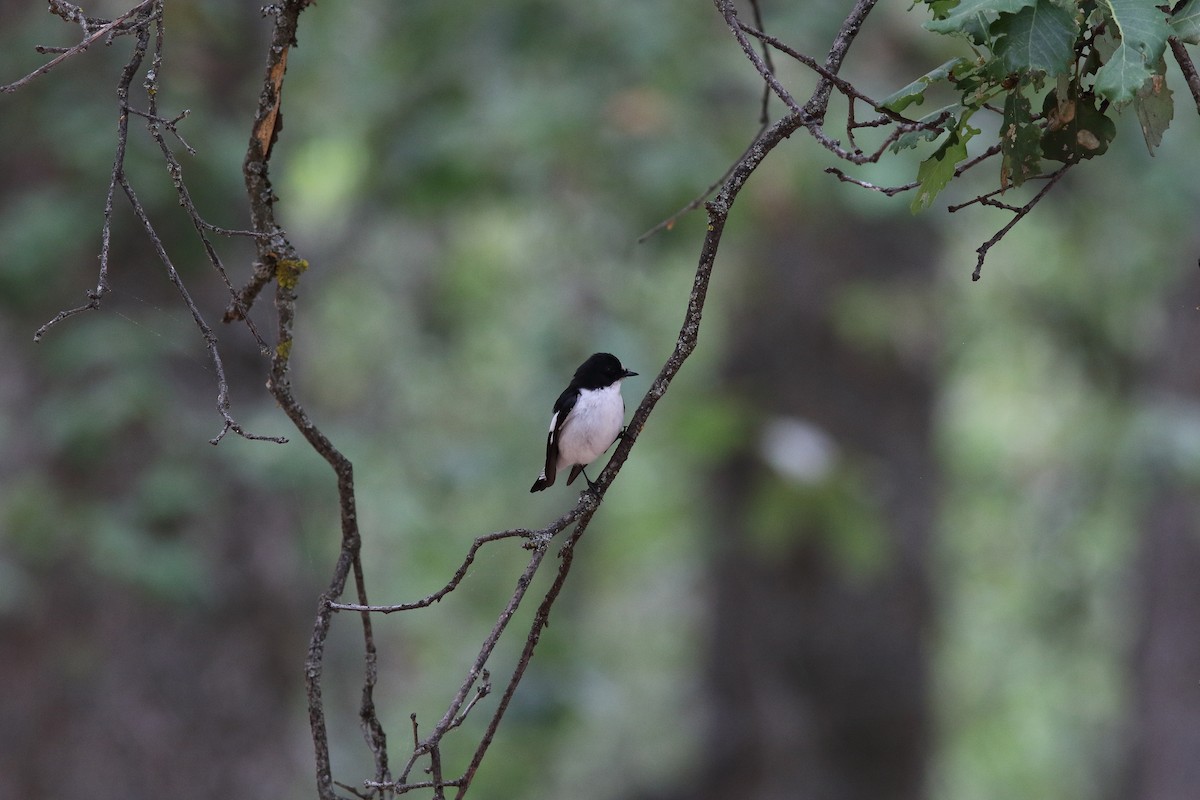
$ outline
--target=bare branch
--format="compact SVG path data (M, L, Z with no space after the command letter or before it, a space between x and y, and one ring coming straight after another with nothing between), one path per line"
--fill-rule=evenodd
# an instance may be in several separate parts
M717 0L716 5L736 39L746 55L769 87L796 116L804 116L804 111L778 80L774 74L773 70L765 58L757 53L744 33L737 18L736 10L730 0Z
M1184 76L1197 108L1197 112L1200 113L1200 75L1183 42L1177 36L1171 36L1168 40L1173 56L1179 65Z
M839 77L836 73L810 57L797 51L776 38L738 21L739 28L746 33L757 38L765 44L787 55L815 72L846 97L861 100L891 120L903 123L916 124L916 121L908 118L883 106L860 91L852 84Z
M1069 162L1047 177L1047 182L1037 194L1025 205L1017 209L1008 208L1015 211L1013 218L992 237L977 249L978 257L977 264L972 274L972 281L980 280L982 267L990 249L1000 241L1008 232L1035 207L1049 191L1066 173L1074 164Z
M33 341L38 342L52 326L83 311L99 309L101 298L111 290L107 278L110 252L113 203L118 182L123 179L125 156L128 138L128 116L124 111L128 106L128 92L133 79L141 65L149 44L148 18L139 30L133 51L121 74L117 88L117 96L119 110L115 155L105 202L101 238L99 275L95 289L87 293L88 300L86 304L61 312L35 332ZM71 14L70 10L64 9L63 13ZM148 8L151 3L142 3Z
M918 181L891 187L880 186L848 175L840 169L835 167L825 168L825 173L833 175L841 181L853 184L866 189L879 192L889 197L907 191L917 188L920 184ZM1001 149L999 145L994 145L979 155L962 163L955 169L954 174L956 178L977 165L999 153Z
M159 93L158 77L160 73L164 35L164 25L161 19L156 23L156 38L152 64L144 82L148 104L148 112L137 111L125 105L124 110L146 118L149 133L158 145L182 207L189 217L210 263L231 296L234 306L240 308L238 292L232 284L222 262L207 233L230 236L238 235L256 237L263 235L255 231L234 231L211 225L202 218L182 177L183 168L162 133L162 127L173 133L190 153L196 153L179 134L175 125L189 114L186 110L172 120L166 120L158 115L157 100ZM240 317L258 345L260 352L265 356L270 354L270 348L252 320L244 312ZM222 437L218 436L214 443Z
M770 121L769 107L772 90L769 84L764 83L759 120L760 127L759 134ZM750 5L756 25L759 29L765 29L760 3L756 0L750 0ZM762 59L767 69L771 74L775 74L775 68L769 48L765 44L762 49ZM714 186L705 196L706 197L718 187Z
M522 537L532 541L539 537L548 538L553 535L552 527L536 532L521 529L515 529L493 533L475 538L461 565L445 586L425 597L413 602L394 605L382 605L372 606L344 603L330 603L330 608L336 611L355 611L387 614L427 607L439 601L455 589L466 575L480 548L488 543L514 537Z
M841 168L827 167L824 172L834 175L841 181L853 184L866 189L878 192L890 197L903 192L911 190L919 186L919 181L890 187L881 186L847 175Z
M283 437L271 437L251 434L244 431L232 416L230 410L229 389L215 335L206 322L179 275L139 199L126 178L122 176L119 180L119 184L132 206L136 217L141 224L159 259L167 271L168 277L181 296L203 337L217 376L218 388L217 408L224 420L224 428L211 443L215 444L230 429L248 439L286 443L287 439Z
M659 232L665 230L671 230L681 217L701 207L709 197L725 183L737 165L747 154L761 136L765 128L765 124L753 138L751 143L747 149L725 172L720 178L685 206L638 237L637 243L643 243Z
M47 73L67 59L84 51L98 40L110 34L127 33L143 29L151 19L159 17L162 12L157 12L151 16L146 16L148 9L155 5L158 0L145 0L119 17L95 29L78 44L65 50L53 59L17 81L4 85L0 85L0 93L13 93L37 77ZM72 11L66 11L67 16L58 14L69 21L95 21L90 18L77 18ZM55 6L79 10L70 4L59 3L51 5L51 10L55 10ZM142 17L135 21L133 25L125 26L133 17ZM86 31L89 25L84 24Z

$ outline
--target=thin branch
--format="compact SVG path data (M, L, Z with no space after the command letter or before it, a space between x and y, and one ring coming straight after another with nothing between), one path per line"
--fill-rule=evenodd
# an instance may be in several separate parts
M140 29L130 58L123 69L117 85L117 97L119 110L115 154L105 201L99 258L100 264L96 287L87 293L88 302L80 306L62 311L35 332L34 341L39 342L51 327L81 312L99 309L101 298L109 292L108 274L113 206L115 193L119 181L123 178L128 136L128 116L125 111L128 107L128 92L133 79L140 67L149 45L148 18ZM63 9L60 15L73 13L68 9ZM141 5L149 7L149 2Z
M186 141L178 130L177 123L184 119L191 113L186 109L174 118L169 120L165 118L156 116L129 106L126 110L133 115L146 119L155 129L161 127L167 130L182 144L189 155L197 156L197 150ZM223 231L230 235L236 235L255 236L253 231ZM220 231L216 226L205 225L210 229Z
M772 68L764 57L758 54L743 31L737 17L736 9L730 0L717 0L717 8L724 18L728 26L744 52L768 86L798 118L804 116L804 111L781 83L775 75Z
M270 262L259 261L255 263L251 278L241 290L235 291L234 296L223 317L223 322L228 323L245 319L248 312L262 290L274 278Z
M376 790L392 792L399 795L422 789L430 789L435 787L434 781L422 781L400 784L393 782L365 781L363 786ZM442 782L441 787L446 788L461 786L461 779L450 779Z
M852 84L839 77L836 73L811 57L797 51L777 38L739 21L738 26L741 30L777 50L787 55L815 72L828 84L847 97L861 100L883 115L896 122L911 124L917 122L889 109L888 109L860 91Z
M972 281L978 281L981 276L981 271L989 250L1001 240L1019 221L1025 217L1074 164L1070 162L1049 175L1046 183L1038 193L1025 205L1015 210L1014 217L992 237L981 245L976 251L978 255L977 264L972 274Z
M1200 113L1200 75L1183 42L1177 36L1171 36L1168 40L1173 56L1179 65L1184 76L1197 108L1197 112Z
M479 685L477 686L475 695L463 708L447 728L448 731L461 726L477 703L490 694L492 688L489 671L485 668L481 673Z
M156 4L156 0L146 0L119 17L96 29L78 44L64 51L57 56L17 81L0 86L0 93L13 93L37 77L47 73L66 60L84 51L98 40L110 34L127 33L142 29L149 22L150 18L138 19L133 25L125 26L133 17L146 14L147 9ZM70 4L57 4L63 7Z
M489 632L458 690L439 721L431 732L414 751L399 774L398 783L405 783L418 757L429 753L439 746L442 739L460 713L472 688L484 673L487 661L519 607L548 550L549 541L544 539L534 549L528 564L517 580L515 589ZM593 513L599 502L596 496L592 495L590 505ZM586 492L580 498L586 497L590 493Z
M836 177L840 180L866 189L878 192L890 197L917 188L921 182L915 182L888 187L878 185L847 175L841 168L829 167L823 171ZM959 177L967 171L1002 151L1000 145L994 145L979 155L960 164L954 171L954 177Z
M876 163L903 134L922 130L939 131L948 114L928 122L912 120L883 106L837 75L846 52L874 5L876 0L861 0L853 9L837 35L823 64L763 32L761 13L757 2L750 3L758 27L752 27L740 21L731 0L716 0L716 5L739 44L764 80L766 88L780 97L821 145L841 159L856 164ZM800 62L817 73L822 78L805 108L801 108L776 78L768 50L760 57L749 43L746 34ZM824 132L823 122L832 88L836 88L850 100L847 128L853 150L847 150ZM682 216L699 208L733 173L737 164L746 158L748 151L740 156L721 178L680 209L638 237L638 243L643 243L658 232L671 229ZM865 127L881 127L888 124L897 125L875 151L869 154L863 153L854 142L852 130ZM866 103L880 114L881 118L861 123L855 122L853 108L856 100ZM749 148L755 147L766 128L765 115L767 94L763 99L764 121ZM848 178L843 179L871 188L877 187Z
M243 429L232 416L230 410L229 389L215 334L207 323L183 282L134 190L123 175L119 183L162 264L166 268L169 280L176 288L192 316L203 337L217 377L218 389L217 408L224 421L223 430L212 443L216 443L229 429L248 439L269 441L277 443L286 443L286 438L250 434Z
M760 127L759 135L770 121L769 108L769 103L772 92L771 88L768 84L764 83L759 120ZM759 0L750 0L750 5L756 26L760 29L765 29ZM767 46L763 44L762 53L762 59L768 71L772 74L776 72L770 50Z
M827 107L831 90L845 57L870 13L878 0L858 0L838 30L826 58L824 65L826 73L822 73L822 78L808 103L809 109L814 117L822 118Z
M63 0L49 0L49 11L66 21L80 25L85 35L89 35L98 28L108 24L111 20L87 16L80 7Z
M1019 212L1022 207L994 199L996 195L1003 193L1004 189L998 189L991 192L980 195L970 200L957 204L952 204L947 207L947 213L953 213L973 205L978 205L990 207L1015 213Z
M514 537L520 537L532 540L539 536L549 537L551 528L536 532L520 529L502 531L478 537L473 542L460 566L444 587L419 600L403 604L370 606L346 603L330 603L330 608L336 611L352 611L388 614L428 607L439 601L458 587L473 563L480 548L491 542Z
M339 781L334 780L334 785L347 791L361 800L371 800L375 795L375 793L365 793L354 787Z
M705 201L715 192L723 186L736 167L746 156L750 148L754 147L766 127L765 123L753 137L750 145L726 170L723 175L700 194L680 209L645 232L636 240L638 244L643 243L661 231L666 230L671 230L680 218L704 205Z
M175 125L189 114L186 110L172 120L167 120L159 116L157 106L159 91L158 78L161 71L162 52L164 37L164 25L161 17L156 24L156 39L152 63L144 82L148 105L148 112L141 112L125 106L125 110L143 117L147 122L148 131L158 145L182 207L192 223L210 264L218 275L236 305L238 301L238 293L232 284L225 268L208 235L210 232L230 236L236 235L259 236L259 231L232 231L209 224L201 216L183 179L183 167L162 134L162 127L174 134L190 153L196 153L179 133ZM240 316L264 356L270 354L270 348L252 319L244 313Z
M588 516L580 521L559 552L560 566L554 581L536 611L520 656L494 714L461 780L455 800L462 800L492 742L504 715L531 660L542 633L549 623L550 612L565 583L572 564L575 545L585 532L592 517Z
M848 175L840 168L828 167L825 172L833 175L843 182L847 182L866 189L878 192L890 197L903 192L911 190L919 186L920 182L912 182L890 187L877 185Z

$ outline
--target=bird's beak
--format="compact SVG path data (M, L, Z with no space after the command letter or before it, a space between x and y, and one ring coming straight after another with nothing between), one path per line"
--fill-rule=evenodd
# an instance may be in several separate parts
M627 369L625 369L623 373L623 378L633 377L639 374L635 372Z

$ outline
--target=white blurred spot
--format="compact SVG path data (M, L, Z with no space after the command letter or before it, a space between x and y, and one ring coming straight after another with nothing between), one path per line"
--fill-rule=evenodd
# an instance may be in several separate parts
M836 442L822 429L807 421L791 417L777 417L765 425L760 441L760 451L764 460L780 473L798 482L805 483L817 483L825 479L833 469L839 454Z

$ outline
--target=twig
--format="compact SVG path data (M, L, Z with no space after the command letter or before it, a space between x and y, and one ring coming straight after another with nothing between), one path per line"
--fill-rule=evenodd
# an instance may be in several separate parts
M985 193L965 202L947 206L947 212L954 213L975 204L988 206L1014 212L1018 211L1020 207L994 200L995 196L1004 194L1009 187L1001 187ZM1030 176L1024 180L1028 182L1039 180L1048 180L1054 177L1056 173L1049 173ZM956 172L956 177L960 173Z
M662 230L671 230L680 218L702 206L709 197L723 185L741 160L745 158L750 148L754 147L766 127L765 123L753 137L750 145L726 170L721 177L691 201L673 214L645 232L636 240L638 244L643 243Z
M1029 213L1032 209L1067 172L1074 163L1068 163L1053 173L1049 175L1046 183L1038 193L1025 205L1016 209L1013 218L993 236L976 250L978 257L977 264L972 274L972 281L978 281L981 276L981 271L988 252L996 244L1022 219Z
M840 168L828 167L825 172L833 175L841 181L853 184L866 189L878 192L890 197L903 192L911 190L919 186L919 182L913 182L896 186L886 187L871 183L848 175Z
M0 93L13 93L35 78L48 72L67 59L84 51L98 40L111 33L124 33L141 29L149 23L153 16L140 19L128 29L122 29L122 25L136 16L145 14L146 10L155 4L156 0L145 0L122 15L95 30L77 45L65 50L57 56L17 81L0 86Z
M218 389L217 408L224 421L223 430L211 443L215 444L230 429L248 439L286 443L286 438L250 434L243 429L231 415L228 384L217 344L217 338L206 322L179 275L138 197L126 178L122 176L119 180L119 184L133 208L135 215L141 224L159 259L167 271L168 277L179 293L192 316L203 337L217 377Z
M105 201L99 258L100 264L96 287L86 293L88 302L80 306L62 311L35 332L34 341L39 342L51 327L81 312L98 309L102 298L110 291L107 277L108 273L113 205L116 188L124 173L124 164L128 138L128 116L126 112L129 88L144 58L149 42L148 21L141 27L130 58L123 69L117 85L117 96L119 110L115 154ZM60 14L72 14L71 10L63 8ZM141 4L149 7L150 2Z
M830 86L839 90L845 97L861 100L877 111L895 122L912 123L917 122L884 107L860 91L852 84L839 77L834 71L829 69L811 57L797 51L777 38L738 21L738 26L741 30L777 50L787 55L815 72Z
M189 144L178 131L177 123L189 115L191 110L185 110L175 118L170 120L150 114L132 107L126 107L128 112L145 119L156 129L160 127L165 128L181 143L190 155L197 155L196 149ZM254 232L248 231L227 231L228 235L239 235L255 236ZM220 230L213 226L209 226L216 230Z
M232 284L221 260L207 233L229 236L239 235L257 237L261 233L254 231L235 231L219 227L206 222L201 216L182 177L183 167L163 136L161 128L165 128L174 134L190 153L195 154L194 150L179 133L175 125L189 114L186 110L172 120L167 120L159 116L157 109L157 98L159 94L158 78L161 68L164 28L163 22L160 18L156 25L156 39L152 64L144 83L148 104L148 112L137 111L125 105L125 109L146 119L149 133L158 145L182 207L192 223L210 264L226 288L237 308L239 294ZM258 345L261 355L270 355L270 349L254 322L244 312L241 318Z
M836 177L840 180L866 189L878 192L890 197L916 188L920 185L919 181L888 187L878 185L847 175L841 168L829 167L823 171ZM999 153L1001 149L999 145L994 145L979 155L962 163L955 169L954 174L956 178L977 165ZM981 197L957 207L960 208L975 202L981 202ZM952 212L958 208L951 207Z
M776 77L771 66L766 59L755 51L737 19L736 10L730 0L718 0L717 7L743 51L759 73L767 85L784 103L796 116L804 116L804 111Z
M479 685L476 688L475 696L467 703L447 728L447 731L451 730L462 725L468 715L479 701L490 694L491 688L490 672L485 668L481 673Z
M370 800L376 795L373 793L364 793L355 787L349 785L339 781L334 781L334 785L347 791L348 791L356 797L362 800Z
M1020 207L994 199L994 196L1003 192L1002 188L976 197L962 203L949 205L947 208L947 213L953 213L976 204L1013 212L1015 213L1020 211Z
M851 33L843 26L823 65L762 31L761 14L757 2L751 4L758 29L740 21L731 0L716 0L716 5L739 44L764 80L766 87L780 97L821 145L841 159L856 164L875 163L903 134L923 130L939 131L948 115L940 115L937 119L922 123L886 108L837 75L846 51L876 0L861 0L852 10L846 24L855 26ZM822 77L807 105L801 109L777 79L768 52L759 57L746 38L747 34L800 62ZM824 131L823 124L830 93L835 87L849 99L847 130L853 150L847 150ZM720 179L679 210L638 237L639 244L661 231L672 228L680 217L697 209L732 175L737 164L746 158L748 151L742 154ZM881 127L889 124L896 126L874 152L864 154L854 142L853 130L866 127ZM864 102L880 114L880 118L861 123L854 121L854 104L856 100ZM764 121L749 148L755 147L767 127ZM848 178L843 179L869 188L882 189ZM767 94L763 101L764 114L766 109Z
M877 0L857 0L847 17L838 30L827 54L821 81L811 97L808 104L813 109L814 115L822 117L828 106L829 96L846 54L859 33L862 26L876 4Z
M1198 113L1200 113L1200 75L1183 42L1175 36L1171 36L1168 40L1172 53L1180 67L1196 105Z
M372 789L386 791L399 795L422 789L430 789L435 787L434 781L429 780L407 783L398 783L390 781L383 782L377 781L364 781L364 786ZM457 787L461 785L461 779L447 779L440 785L444 788Z
M439 721L431 732L414 751L399 775L398 783L405 782L418 757L430 752L439 746L442 739L463 707L468 695L476 682L484 674L487 661L519 607L548 550L548 541L543 540L540 546L536 547L525 569L518 578L516 587L484 641L462 684ZM591 503L592 513L598 507L599 499L593 495Z
M759 135L764 127L770 122L769 105L772 89L768 84L764 83L759 120L760 127ZM756 25L759 29L765 29L759 0L750 0L750 6ZM769 48L764 44L762 48L762 59L767 69L771 74L775 74L775 68ZM716 186L710 192L715 190Z
M330 608L336 611L352 611L388 614L427 607L439 601L457 588L473 563L480 548L488 543L514 537L521 537L532 540L540 535L547 538L552 535L550 531L554 526L539 532L534 532L523 529L506 530L478 537L473 542L460 566L444 587L419 600L403 604L370 606L366 605L345 603L330 603Z

